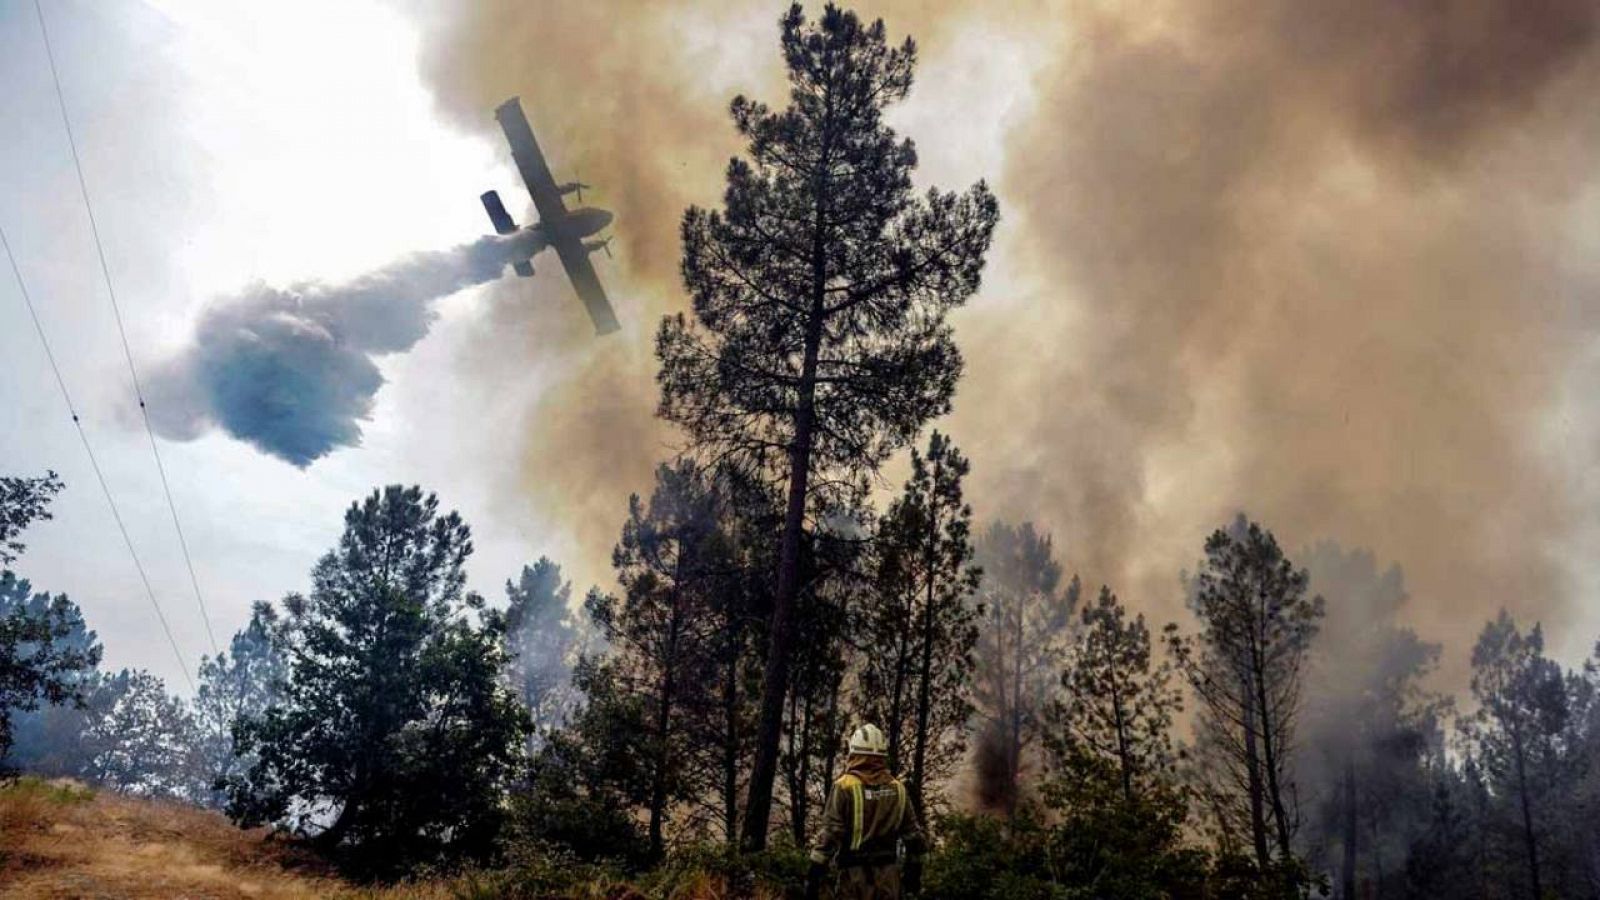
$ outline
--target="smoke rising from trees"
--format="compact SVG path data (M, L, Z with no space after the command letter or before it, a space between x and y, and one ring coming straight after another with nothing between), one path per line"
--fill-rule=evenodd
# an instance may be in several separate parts
M376 392L384 380L375 358L409 349L426 335L434 319L432 301L500 277L508 264L540 249L537 232L523 232L509 236L487 236L449 250L416 253L341 285L311 282L280 288L259 283L203 312L192 344L157 370L150 386L152 420L168 439L193 440L216 426L263 451L302 468L338 448L360 445L360 422L370 417Z
M1171 573L1190 563L1194 541L1242 507L1272 523L1292 546L1332 537L1403 563L1414 596L1406 620L1458 650L1505 598L1556 623L1571 611L1569 574L1550 552L1581 525L1565 482L1572 461L1552 459L1542 430L1591 324L1575 298L1596 295L1600 274L1573 264L1564 244L1600 138L1587 104L1600 80L1596 7L1581 0L1526 5L1480 0L1444 10L1423 4L1211 0L1157 4L1029 3L998 15L976 3L876 2L858 10L917 33L930 72L957 41L1023 34L1048 62L1023 86L1035 100L1006 137L998 197L1014 213L995 246L1025 296L997 296L998 281L955 321L968 370L947 429L973 456L972 494L979 519L1033 520L1055 535L1072 567L1091 583L1117 584L1132 607L1171 617L1183 607ZM619 17L589 4L550 5L529 16L519 3L486 3L439 24L424 63L445 115L493 137L487 110L512 93L618 213L623 316L644 324L615 346L586 350L530 412L521 485L547 515L583 520L580 543L603 547L615 506L647 483L653 459L674 437L647 418L656 397L648 379L648 325L687 304L676 267L677 214L716 197L718 171L738 147L722 111L734 92L773 97L779 72L770 59L732 66L723 35L771 37L778 9L736 4L656 5ZM550 329L508 301L485 334ZM1464 685L1465 654L1446 652L1441 674ZM917 128L925 146L949 136ZM593 397L607 398L604 415L587 411Z

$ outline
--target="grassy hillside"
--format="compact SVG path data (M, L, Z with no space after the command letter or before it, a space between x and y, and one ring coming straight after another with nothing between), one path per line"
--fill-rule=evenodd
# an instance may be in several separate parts
M327 863L303 848L261 830L240 831L218 813L175 803L135 798L63 781L49 782L27 776L0 787L0 897L33 900L76 898L145 900L259 898L266 900L487 900L491 898L535 898L541 900L644 900L649 896L681 900L722 900L736 895L721 878L690 866L678 871L658 873L644 891L598 872L568 870L571 881L550 870L568 868L548 859L499 871L461 875L451 879L377 888L359 887L341 879ZM758 889L757 897L769 900L778 894ZM553 891L552 882L569 882Z
M236 898L418 898L450 896L427 886L374 892L355 889L338 879L327 866L303 850L260 831L240 831L216 813L172 803L126 797L69 783L25 778L0 788L0 896L11 898Z

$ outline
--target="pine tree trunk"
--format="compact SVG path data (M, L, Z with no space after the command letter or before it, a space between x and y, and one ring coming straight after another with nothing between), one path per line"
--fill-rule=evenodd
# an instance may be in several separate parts
M911 793L919 820L926 821L926 807L924 794L927 746L931 738L929 731L931 723L933 649L936 621L935 564L937 552L938 526L937 512L930 496L929 531L925 547L923 572L925 585L920 668L918 673L919 686ZM939 467L936 463L932 482L937 485L939 477Z
M1354 900L1356 887L1356 873L1358 854L1358 824L1355 777L1353 763L1347 759L1343 779L1343 845L1341 879L1341 896L1346 900Z
M826 185L820 183L817 190L816 217L811 261L813 282L810 312L807 324L789 464L789 486L768 652L763 681L761 711L747 802L743 844L748 851L763 851L766 846L792 648L795 611L800 585L800 566L815 419L815 391L825 312L827 272L823 226L826 213ZM825 165L829 155L825 148L821 158Z
M792 691L786 699L788 728L782 738L787 744L787 751L784 773L786 789L791 797L796 794L800 784L798 762L803 752L801 742L803 735L800 725L800 693ZM792 835L801 832L804 813L791 803L788 811L789 815L788 826Z
M1134 766L1130 744L1128 721L1114 660L1111 664L1113 683L1111 689L1111 696L1117 745L1118 758L1124 802L1131 806L1134 797L1133 784L1133 774Z
M1537 842L1532 819L1528 780L1526 770L1526 756L1525 749L1519 735L1513 730L1513 746L1520 799L1523 837L1528 861L1531 892L1532 900L1542 900L1543 896L1541 882Z
M1243 727L1244 735L1244 750L1249 798L1253 847L1259 868L1264 871L1271 862L1267 833L1264 792L1257 740L1256 704L1250 698L1251 688L1247 677Z
M736 625L729 623L734 635L729 638L725 673L723 712L724 718L724 731L721 775L724 835L726 843L732 845L737 839L738 791L737 793L739 734L738 709L738 667L742 643L737 634Z
M902 732L905 684L907 678L909 665L909 635L912 630L909 602L906 607L906 613L897 640L897 650L893 685L887 725L889 729L889 761L891 770L898 771L901 759Z
M1289 822L1279 778L1281 764L1279 748L1273 738L1273 725L1266 707L1265 689L1259 685L1265 679L1258 679L1258 690L1260 694L1262 727L1260 731L1268 799L1271 809L1277 846L1281 859L1288 859L1291 855Z
M671 600L671 610L659 689L659 701L655 726L655 741L654 767L649 818L649 834L651 858L659 861L664 855L664 824L667 802L668 769L670 761L671 717L672 705L675 700L675 679L679 640L682 624L681 598L675 588ZM674 584L681 584L681 569L674 569Z
M923 644L919 675L920 689L916 723L913 766L911 777L911 795L919 818L925 817L926 810L924 794L927 748L931 737L929 733L931 722L931 686L933 662L932 652L934 617L931 605L924 615Z
M1019 601L1015 609L1016 619L1013 652L1014 658L1010 730L1008 750L1008 771L1007 818L1014 818L1019 800L1022 733L1022 707L1024 616L1023 604Z
M792 834L797 846L804 846L809 822L809 791L813 737L811 725L812 719L813 699L808 691L802 701L798 721L793 727L798 729L800 737L795 767L795 775L789 796L792 822Z

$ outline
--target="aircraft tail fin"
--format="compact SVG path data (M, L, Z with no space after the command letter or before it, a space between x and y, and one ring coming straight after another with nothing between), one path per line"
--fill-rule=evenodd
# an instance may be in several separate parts
M506 210L496 191L490 190L480 195L480 200L498 235L507 235L514 233L517 229L515 222Z

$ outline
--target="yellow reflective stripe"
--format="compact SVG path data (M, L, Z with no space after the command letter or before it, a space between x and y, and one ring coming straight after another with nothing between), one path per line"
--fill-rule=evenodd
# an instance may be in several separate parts
M846 801L850 806L851 825L848 840L848 847L853 850L858 848L863 839L863 810L864 800L861 781L852 774L846 772L835 781L837 789L844 792Z
M851 850L859 849L864 839L864 792L860 781L853 780L849 787L851 796L852 814L852 825Z

